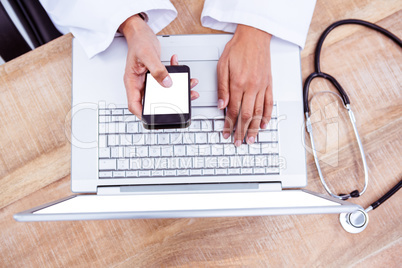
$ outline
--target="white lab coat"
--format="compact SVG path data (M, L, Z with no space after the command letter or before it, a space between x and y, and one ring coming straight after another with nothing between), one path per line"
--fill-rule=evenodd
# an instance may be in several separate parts
M77 38L84 48L88 56L91 57L107 49L114 37L118 28L126 19L135 14L143 12L148 15L148 24L156 34L176 18L178 12L169 0L47 0L39 0L56 26L64 34L70 32ZM312 16L316 0L205 0L204 7L201 17L202 26L229 32L234 32L238 24L249 25L296 44L303 48Z

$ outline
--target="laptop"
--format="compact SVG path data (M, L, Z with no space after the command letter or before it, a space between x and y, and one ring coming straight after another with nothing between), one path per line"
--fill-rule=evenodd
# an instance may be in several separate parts
M259 132L256 143L252 145L243 144L236 149L231 140L224 140L221 135L225 111L217 110L217 64L226 44L231 38L231 34L183 35L158 36L161 46L161 61L168 66L171 55L177 54L180 63L190 66L192 77L200 79L196 89L200 94L200 98L192 102L192 117L190 127L183 129L146 130L138 119L128 111L126 95L123 79L127 50L127 43L123 37L116 37L109 48L90 60L77 40L73 38L72 101L72 129L71 190L77 194L13 215L17 221L97 220L108 219L244 216L351 212L361 208L357 205L303 189L307 185L306 164L306 154L303 146L304 140L300 47L275 37L271 41L271 59L273 82L274 108L268 128Z

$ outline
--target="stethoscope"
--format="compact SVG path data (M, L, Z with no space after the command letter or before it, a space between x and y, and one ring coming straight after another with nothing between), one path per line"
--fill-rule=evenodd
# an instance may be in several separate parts
M328 27L327 27L320 37L315 50L315 72L314 72L308 76L304 84L303 92L304 104L304 111L306 119L306 129L309 134L315 162L320 179L324 187L328 194L337 199L346 200L350 198L356 198L360 196L366 191L368 184L368 172L366 159L361 141L356 125L356 120L352 111L349 98L345 91L335 78L327 73L321 72L320 63L320 56L323 43L328 34L335 28L341 25L348 24L356 24L365 26L375 30L383 34L393 40L400 47L402 47L402 40L387 30L381 27L366 21L353 19L348 19L335 22ZM326 183L321 170L315 147L313 136L312 126L310 118L309 100L308 98L310 83L316 78L322 78L328 80L336 89L339 92L326 91L339 97L347 111L352 125L359 148L364 170L364 186L361 191L355 190L347 194L334 194ZM402 180L383 196L364 210L358 210L353 212L340 214L340 221L343 228L350 233L358 233L362 231L367 227L368 221L368 212L375 209L400 189L402 185Z

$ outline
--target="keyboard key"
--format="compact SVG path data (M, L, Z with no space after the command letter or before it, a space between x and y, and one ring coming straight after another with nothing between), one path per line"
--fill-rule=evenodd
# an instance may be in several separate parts
M179 162L178 158L168 158L168 168L171 169L175 169L180 168Z
M223 136L223 134L221 131L219 134L220 138L220 142L223 143L232 143L232 139L230 135L226 140Z
M251 168L242 168L241 170L241 174L253 174L253 169Z
M254 156L249 155L245 155L247 156L242 157L242 167L253 167L254 165Z
M129 168L129 160L127 159L118 159L117 162L117 169L120 170L128 170Z
M203 175L215 175L215 170L213 169L204 169L203 171Z
M169 145L165 145L167 146L161 146L161 155L164 156L173 156L173 146Z
M99 177L102 178L111 178L113 176L111 171L102 171L104 172L99 172Z
M214 131L217 132L222 132L224 128L224 120L215 120L214 123Z
M158 135L158 144L162 145L169 144L170 142L169 134L165 133L162 133Z
M126 171L126 177L138 177L138 171Z
M240 145L242 146L236 147L236 153L240 155L243 155L248 154L248 146L249 145L245 144Z
M118 135L115 135L111 134L113 135L108 135L108 146L115 146L119 144L119 140Z
M142 161L142 168L145 169L154 169L155 165L155 159L153 158L143 158Z
M279 152L279 148L278 144L274 143L262 143L261 145L260 143L261 149L261 153L264 154L275 154Z
M278 174L280 173L279 168L280 167L266 167L265 170L266 174Z
M132 144L135 145L143 145L145 142L145 135L147 134L133 134L132 137Z
M219 134L218 132L211 132L213 133L208 133L208 143L212 144L216 144L219 143L220 139Z
M130 169L133 170L140 170L142 167L142 163L141 158L132 158L134 159L130 159Z
M126 146L127 145L132 145L132 135L128 134L122 134L124 135L119 135L120 141L120 145Z
M101 123L110 122L111 121L110 116L99 116L99 122Z
M124 147L111 147L111 158L123 158L124 156Z
M192 158L193 160L193 167L196 168L204 168L205 164L204 159L204 157L196 157Z
M180 168L191 168L193 163L192 162L192 158L178 158L178 162L179 162L178 164Z
M136 156L136 148L134 147L125 147L124 150L124 157L129 158L137 157Z
M236 154L236 150L234 144L227 144L225 145L224 146L224 155L234 155Z
M115 177L116 179L116 177L120 178L125 177L125 171L114 171L113 173L113 177Z
M150 177L151 175L150 171L148 170L140 170L139 173L139 177Z
M163 176L163 170L153 170L152 172L151 170L151 175L154 177L159 177Z
M112 115L123 115L123 109L113 109L112 111Z
M261 152L260 148L260 144L259 143L255 143L250 145L249 146L249 153L252 154L260 154Z
M182 133L178 132L174 133L170 133L169 136L170 134L170 143L173 144L182 144Z
M215 169L215 174L218 175L226 175L228 171L226 170L228 169Z
M110 148L99 148L98 155L99 153L99 158L110 158Z
M101 109L97 110L99 111L99 115L110 115L110 110Z
M116 160L114 159L103 159L99 160L99 170L116 170Z
M267 131L265 132L260 132L258 135L258 142L269 142L276 141L276 131Z
M189 170L187 169L179 169L181 170L177 170L177 176L189 176Z
M242 165L241 157L239 156L231 156L230 159L230 167L241 167Z
M106 123L99 123L98 126L98 130L99 134L103 134L107 133L106 128Z
M168 158L156 158L155 161L155 169L168 169Z
M176 170L164 170L164 176L176 176Z
M195 136L195 142L199 144L206 144L207 142L207 133L196 133Z
M200 175L201 177L202 173L202 170L200 169L191 169L190 171L190 175L193 176L195 176Z
M201 131L201 121L197 120L192 120L191 125L189 127L189 131L197 131L197 132Z
M137 133L138 131L138 122L131 122L127 123L127 133Z
M146 146L140 146L136 148L136 152L138 157L148 157L148 147Z
M264 167L268 165L268 163L267 156L265 155L256 155L255 158L255 166L258 167Z
M199 145L198 147L199 153L198 151L199 155L210 156L211 154L211 146L209 145Z
M118 122L120 123L116 123L117 130L115 131L118 133L126 133L126 124L123 122Z
M99 148L103 148L107 147L107 136L105 135L99 135L98 142L98 146Z
M186 154L186 147L183 145L175 145L174 148L174 156L185 156Z
M149 147L149 156L152 157L157 157L161 156L161 147L159 146L153 146Z
M194 144L195 142L195 137L194 133L186 132L184 132L183 135L183 143L186 144Z
M224 148L222 144L215 144L211 145L211 151L212 155L223 155L224 153Z
M254 168L253 171L254 169L254 174L265 174L265 168Z
M205 157L204 159L205 163L205 167L208 168L216 168L218 166L218 162L217 157Z
M158 143L158 138L157 134L146 134L144 135L145 139L145 144L148 145L157 145Z
M232 168L228 169L228 174L240 174L240 169L238 168Z
M115 116L111 116L110 119L111 122L120 122L124 121L124 120L123 116L119 116L113 115Z
M218 160L218 167L221 168L226 168L230 167L230 158L227 156L223 156L225 157L219 157Z
M212 124L212 120L201 120L201 129L203 132L207 131L209 132L213 130Z
M192 145L187 145L186 148L186 155L189 156L194 156L198 155L198 146L196 145L190 144Z

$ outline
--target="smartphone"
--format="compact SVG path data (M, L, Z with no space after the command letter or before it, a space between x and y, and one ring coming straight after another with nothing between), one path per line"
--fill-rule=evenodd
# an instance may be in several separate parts
M173 83L172 87L168 88L162 87L153 77L149 72L146 73L143 103L142 120L143 124L146 129L181 128L184 128L189 126L191 122L191 109L190 74L190 68L185 65L178 65L176 66L166 66Z

